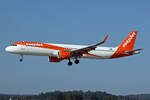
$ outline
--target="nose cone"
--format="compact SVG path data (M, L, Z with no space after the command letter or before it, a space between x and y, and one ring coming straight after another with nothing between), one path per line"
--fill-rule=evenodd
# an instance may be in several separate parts
M9 46L5 48L5 51L9 53L15 53L15 48L13 46Z
M11 52L11 47L9 46L5 48L6 53L7 52Z

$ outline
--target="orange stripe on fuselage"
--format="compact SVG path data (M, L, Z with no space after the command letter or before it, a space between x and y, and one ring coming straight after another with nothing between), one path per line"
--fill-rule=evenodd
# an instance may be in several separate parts
M58 46L50 44L43 43L35 42L26 42L22 41L24 42L16 42L12 44L15 45L22 45L26 46L37 47L50 49L57 50L73 50L71 49L70 49Z
M43 43L37 42L26 42L22 41L24 42L16 42L11 44L16 45L21 45L34 47L45 48L55 50L57 50L62 51L60 50L64 51L62 50L67 50L71 51L73 49L70 49L58 46L50 44ZM98 55L91 54L87 52L84 52L84 54L97 57L102 57L100 56L96 56Z

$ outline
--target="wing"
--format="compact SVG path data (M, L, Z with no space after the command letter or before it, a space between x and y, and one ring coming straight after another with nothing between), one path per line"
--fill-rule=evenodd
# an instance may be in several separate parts
M94 50L96 49L94 48L98 48L96 47L104 43L105 43L108 37L108 34L104 39L104 40L96 44L89 46L79 49L77 49L70 51L71 53L71 57L79 57L83 55L83 53L88 52Z

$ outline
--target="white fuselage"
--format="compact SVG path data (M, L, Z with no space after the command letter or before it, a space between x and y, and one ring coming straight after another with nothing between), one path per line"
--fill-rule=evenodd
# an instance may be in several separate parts
M58 55L56 54L60 51L58 50L51 49L45 48L36 47L21 45L17 45L15 46L8 46L6 49L7 52L15 54L26 55L42 56L54 56L54 57ZM89 54L82 54L84 55L80 58L87 58L102 59L108 59L114 54L117 49L117 47L113 48L114 47L97 47L96 49L89 52L87 53ZM58 44L48 43L46 44L50 44L58 46L65 48L75 50L73 49L78 49L83 48L88 46L79 45L75 45L63 44Z

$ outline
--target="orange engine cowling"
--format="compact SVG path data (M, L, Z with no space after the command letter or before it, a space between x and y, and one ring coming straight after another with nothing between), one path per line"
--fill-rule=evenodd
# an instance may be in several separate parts
M58 54L60 59L69 59L71 54L69 53L71 52L65 51L59 51L59 53Z

